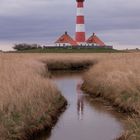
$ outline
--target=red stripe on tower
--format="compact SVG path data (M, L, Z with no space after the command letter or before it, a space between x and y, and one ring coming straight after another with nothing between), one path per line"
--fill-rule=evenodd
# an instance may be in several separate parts
M76 23L79 24L84 24L84 16L77 16Z
M77 7L84 7L84 6L83 2L85 1L77 1Z
M84 0L76 0L77 2L77 11L76 26L76 31L75 40L80 44L85 43L86 38L85 35L85 26L84 15L84 11L83 13L84 9Z

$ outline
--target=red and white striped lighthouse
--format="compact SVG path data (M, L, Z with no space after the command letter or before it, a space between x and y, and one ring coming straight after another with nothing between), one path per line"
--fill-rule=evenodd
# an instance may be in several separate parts
M78 44L82 44L85 43L86 38L85 33L85 28L84 13L84 0L76 0L77 2L77 10L76 25L76 31L75 40L76 40Z

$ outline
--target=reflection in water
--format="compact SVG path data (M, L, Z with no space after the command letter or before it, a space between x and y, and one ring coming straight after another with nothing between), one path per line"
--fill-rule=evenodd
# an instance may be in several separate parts
M78 118L79 120L83 119L84 109L84 99L83 94L81 90L81 86L82 82L81 81L78 85L77 83L77 110Z
M65 112L62 114L54 128L52 130L49 137L44 135L42 138L35 140L112 140L120 135L123 129L119 118L118 115L113 113L113 111L108 110L105 105L101 104L98 103L100 102L96 102L90 98L90 96L83 94L83 93L80 89L82 82L80 76L71 74L72 75L62 76L60 78L58 74L56 78L54 78L54 81L63 94L67 100L69 104L69 105Z

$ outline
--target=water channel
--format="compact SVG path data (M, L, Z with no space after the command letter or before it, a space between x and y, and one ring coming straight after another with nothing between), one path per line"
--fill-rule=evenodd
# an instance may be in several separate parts
M121 115L120 115L114 111L111 107L100 101L93 99L88 95L83 93L80 88L82 81L81 74L69 73L68 75L66 74L61 74L63 73L53 76L53 79L59 89L68 102L68 106L66 110L60 117L57 123L49 134L49 136L47 133L42 136L39 140L112 140L119 136L120 136L123 131L123 126L121 122Z

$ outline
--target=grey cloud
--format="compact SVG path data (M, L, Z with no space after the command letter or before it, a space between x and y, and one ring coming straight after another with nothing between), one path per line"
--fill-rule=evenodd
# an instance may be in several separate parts
M67 30L72 35L74 35L75 28L75 24L76 6L75 0L16 0L0 0L0 41L9 41L7 40L16 41L22 41L20 40L29 41L48 42L52 41L58 37L62 33ZM85 3L86 27L88 36L93 32L97 32L101 37L101 38L107 42L118 42L123 44L127 43L132 44L140 44L140 40L138 38L140 35L139 29L140 31L140 1L138 0L96 0L87 0ZM120 35L123 31L124 35L120 37Z

